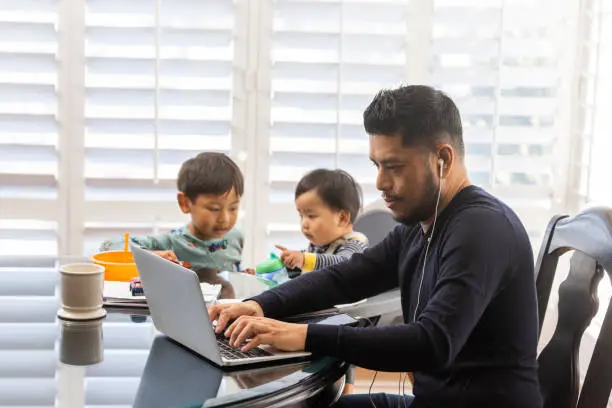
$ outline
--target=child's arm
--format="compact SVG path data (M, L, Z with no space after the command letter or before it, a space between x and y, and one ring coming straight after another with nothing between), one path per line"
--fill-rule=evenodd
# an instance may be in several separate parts
M169 251L173 249L171 243L168 232L167 233L153 236L136 237L130 236L130 241L147 250L152 251ZM124 246L124 238L107 240L101 244L100 251L123 250Z
M304 252L304 262L301 268L303 273L321 269L348 260L354 254L363 252L367 247L366 243L357 239L349 239L341 246L340 246L335 254L320 254L308 252Z
M237 228L233 228L226 236L226 240L227 238L230 242L234 240L237 244L237 248L239 252L241 260L237 265L238 272L243 272L248 274L255 275L256 273L254 268L244 268L242 264L242 258L244 247L244 239L245 241L244 234Z

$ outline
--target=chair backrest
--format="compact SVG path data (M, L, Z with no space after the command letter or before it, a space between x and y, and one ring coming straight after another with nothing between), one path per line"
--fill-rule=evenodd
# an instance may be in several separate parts
M383 240L388 234L399 222L395 221L391 212L387 210L379 209L371 209L358 216L354 224L354 230L363 233L368 239L368 243L370 247L374 246Z
M540 383L545 408L559 407L586 408L606 408L612 385L612 333L612 307L608 310L587 371L584 384L580 392L578 356L581 338L598 309L597 288L605 270L608 274L612 273L612 208L595 207L583 211L575 216L558 215L552 218L548 225L536 266L536 281L541 332L559 257L569 251L574 251L570 264L570 269L567 279L559 286L559 305L557 326L550 341L543 350L538 358Z

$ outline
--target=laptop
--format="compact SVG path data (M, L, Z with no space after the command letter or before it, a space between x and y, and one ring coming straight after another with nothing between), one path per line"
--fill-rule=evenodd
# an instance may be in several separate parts
M206 303L201 290L197 274L189 269L160 257L131 243L130 247L141 279L147 300L150 314L156 329L181 344L219 366L233 366L266 362L276 360L302 358L309 356L310 352L284 352L267 345L262 345L245 353L229 344L228 339L222 334L216 334L208 314ZM358 321L347 315L344 319L336 317L329 324L353 324Z

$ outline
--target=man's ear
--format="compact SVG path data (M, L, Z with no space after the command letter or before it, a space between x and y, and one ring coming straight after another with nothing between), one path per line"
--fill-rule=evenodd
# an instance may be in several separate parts
M178 192L177 195L177 200L179 207L184 214L188 214L190 213L190 209L191 203L188 197L182 192Z
M450 172L453 164L456 158L455 150L451 145L446 143L447 144L442 144L438 146L438 150L437 157L439 162L440 158L443 162L442 174L439 174L440 178L446 178Z

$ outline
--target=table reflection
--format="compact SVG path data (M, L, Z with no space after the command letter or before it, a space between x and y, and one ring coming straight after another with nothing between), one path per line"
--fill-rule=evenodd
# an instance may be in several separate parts
M206 402L205 406L214 406L222 403L227 396L236 396L236 392L247 391L245 395L253 397L266 394L290 384L295 384L313 372L307 368L313 364L308 362L269 365L252 368L242 367L238 370L224 370L209 363L204 359L164 335L159 335L154 339L135 398L134 408L148 408L174 406L195 406Z
M96 364L102 361L104 353L102 330L102 319L92 321L67 321L59 320L60 324L59 351L60 362L70 365L79 366L83 366Z
M56 315L60 302L58 265L83 261L79 258L0 257L0 407L27 406L68 408L98 406L113 407L142 406L150 407L227 406L246 400L246 406L269 406L279 402L274 399L286 397L287 389L293 397L310 398L324 384L331 384L342 375L345 364L325 358L282 366L282 361L271 367L247 367L223 372L200 357L162 336L173 348L158 346L160 333L156 331L146 308L109 308L106 318L97 321L75 322L59 320ZM270 287L256 276L241 273L204 270L198 273L200 281L222 286L218 299L242 299L254 296ZM179 360L176 366L165 373L156 369L169 353L171 360ZM317 402L313 406L326 406Z

